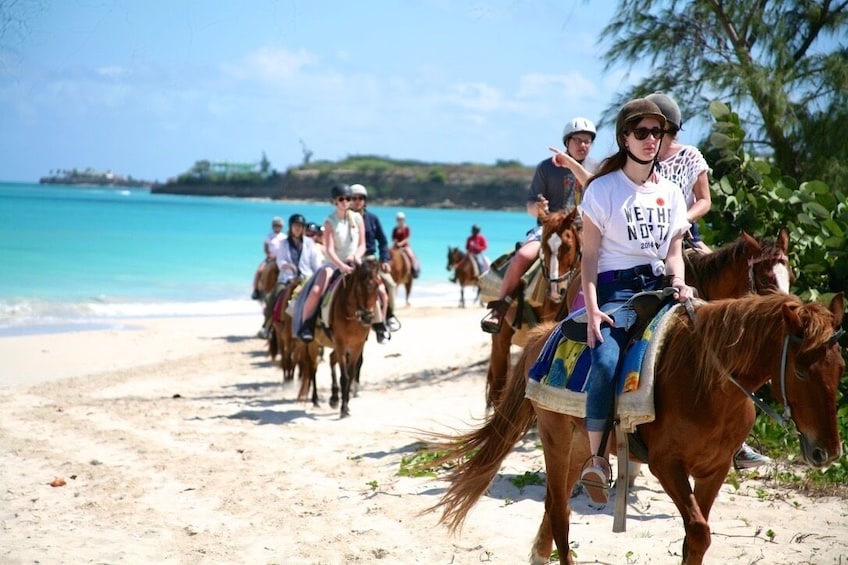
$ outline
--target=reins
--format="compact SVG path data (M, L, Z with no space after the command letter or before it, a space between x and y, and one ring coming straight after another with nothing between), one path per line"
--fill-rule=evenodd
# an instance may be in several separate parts
M783 427L787 426L792 417L792 412L786 386L786 367L790 340L794 343L801 343L802 339L788 334L784 337L781 356L780 373L779 379L781 392L783 399L783 415L779 414L760 398L741 385L724 367L713 349L707 350L714 365L722 374L726 378L737 387L759 408ZM840 327L829 339L827 343L831 344L835 342L846 332ZM686 309L693 324L695 320L695 311L690 301L686 301ZM803 381L796 368L794 376Z

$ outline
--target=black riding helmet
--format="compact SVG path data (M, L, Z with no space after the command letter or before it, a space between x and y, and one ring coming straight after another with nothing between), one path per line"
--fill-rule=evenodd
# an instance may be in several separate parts
M331 198L334 199L345 196L350 197L352 196L352 192L350 188L347 184L337 184L332 187L331 192Z
M307 224L305 217L302 214L296 213L291 215L288 221L290 228L293 224L298 223L304 226Z

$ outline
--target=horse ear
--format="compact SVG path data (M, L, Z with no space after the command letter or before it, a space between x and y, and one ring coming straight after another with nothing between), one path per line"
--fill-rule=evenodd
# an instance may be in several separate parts
M752 249L752 256L756 253L762 252L762 247L760 243L752 236L743 230L741 236L745 241L747 246Z
M782 228L779 233L778 238L778 244L780 248L784 254L788 253L789 241L789 234L786 228Z
M829 308L834 317L834 330L840 326L841 326L844 315L844 292L838 292L832 299Z
M803 323L797 313L797 306L791 302L783 302L782 307L783 317L785 322L788 327L790 335L797 337L803 337L804 329Z

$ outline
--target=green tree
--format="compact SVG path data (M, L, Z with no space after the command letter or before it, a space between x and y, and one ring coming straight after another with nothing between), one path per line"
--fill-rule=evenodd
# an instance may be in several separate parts
M705 156L714 169L711 187L713 206L704 219L704 237L710 243L723 243L734 239L742 229L755 234L774 234L786 227L790 236L790 260L797 276L795 291L803 296L815 298L821 293L848 291L848 197L844 188L832 187L821 181L799 182L783 173L771 160L754 157L744 150L745 132L740 123L740 118L726 104L714 102L710 108L715 121Z
M779 170L799 178L823 178L834 186L848 179L848 145L834 141L843 135L848 113L848 1L730 0L621 0L615 17L602 32L602 36L611 46L604 56L607 70L620 63L628 66L648 60L655 69L605 112L609 117L626 99L658 90L670 93L685 110L684 115L703 114L712 100L726 100L735 107L752 135L745 142L753 153L771 155Z

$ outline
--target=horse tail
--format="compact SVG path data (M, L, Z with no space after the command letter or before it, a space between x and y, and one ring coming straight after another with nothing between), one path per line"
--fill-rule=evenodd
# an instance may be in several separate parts
M449 472L445 479L451 484L438 503L422 512L443 511L439 522L447 525L451 533L460 528L470 510L485 492L500 469L503 461L513 449L515 445L530 429L535 419L535 414L529 400L525 399L526 380L523 371L514 370L510 374L509 388L505 391L495 409L486 419L482 427L458 436L434 433L428 434L437 441L429 443L426 451L436 455L436 459L427 460L426 466L432 468L453 461L459 461Z

